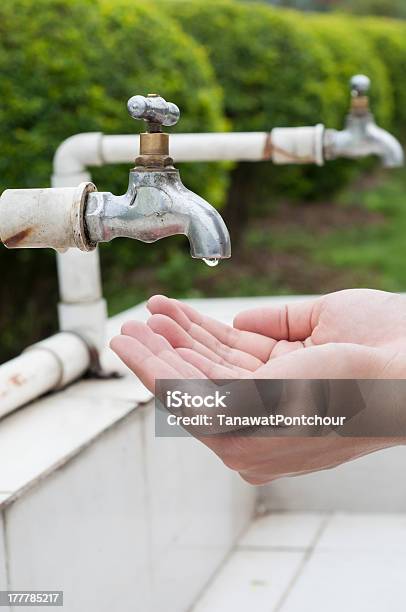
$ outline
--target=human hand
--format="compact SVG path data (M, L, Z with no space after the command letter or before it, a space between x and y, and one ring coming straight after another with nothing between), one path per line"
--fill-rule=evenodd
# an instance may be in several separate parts
M112 348L152 391L156 378L360 378L402 378L406 375L402 340L404 336L403 300L389 299L400 297L362 289L359 296L357 291L342 292L316 300L281 308L256 309L238 315L235 321L236 329L199 314L189 306L157 295L149 301L149 309L153 314L146 325L134 321L123 325L122 335L112 341ZM345 439L317 438L294 440L279 438L246 438L239 435L225 438L206 437L201 440L219 455L226 465L238 471L245 480L254 484L263 484L281 476L301 474L330 467L385 447L400 443L401 439ZM371 334L365 322L366 314L369 310ZM341 329L342 342L338 338L336 329ZM349 306L354 309L354 316L349 316Z
M372 290L349 290L302 302L294 302L289 305L267 307L245 311L236 316L233 328L198 312L188 305L162 296L155 296L149 300L148 307L152 315L148 322L150 328L167 339L182 357L209 378L388 378L405 377L402 354L406 349L406 300L403 296ZM301 355L294 355L298 349Z

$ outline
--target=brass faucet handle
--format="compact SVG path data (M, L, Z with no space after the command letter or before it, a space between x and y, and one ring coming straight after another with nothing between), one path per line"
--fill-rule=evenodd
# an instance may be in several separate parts
M350 79L351 99L351 111L354 116L363 116L369 113L369 97L368 95L371 83L370 79L365 75L359 74L354 76Z
M151 133L161 132L161 126L172 126L176 124L180 117L180 110L174 103L168 102L156 94L150 94L146 97L139 95L134 96L129 99L127 105L128 110L131 117L138 120L144 120L147 124L147 131Z

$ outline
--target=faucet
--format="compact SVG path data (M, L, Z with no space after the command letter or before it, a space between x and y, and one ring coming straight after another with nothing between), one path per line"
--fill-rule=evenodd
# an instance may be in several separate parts
M367 76L359 74L352 77L350 81L351 95L351 108L346 120L345 128L341 131L326 129L324 135L324 158L330 160L340 157L351 158L358 158L373 154L381 158L384 167L399 167L403 165L404 157L402 146L395 137L385 130L377 126L374 117L369 108L369 98L368 94L371 82Z
M95 243L110 241L117 237L128 237L149 243L174 234L184 234L189 238L191 257L205 260L208 265L216 265L219 259L231 257L231 249L228 231L219 213L203 199L184 186L169 154L169 135L162 132L162 126L174 126L179 120L180 112L177 106L154 94L146 96L133 96L128 102L128 110L133 119L146 121L147 131L140 135L140 154L135 161L135 167L130 172L128 189L124 195L116 196L107 192L93 192L89 195L85 215L85 222L90 240Z
M207 202L184 186L169 154L169 134L162 132L162 126L174 126L180 118L179 108L156 94L150 94L146 97L135 95L128 102L128 110L133 119L146 121L147 131L140 135L140 153L135 162L135 167L129 172L129 184L126 194L117 196L109 192L98 192L92 183L83 183L76 188L31 189L26 190L12 189L4 191L0 199L0 240L9 248L40 247L51 247L61 252L71 247L86 251L92 251L99 242L107 242L117 237L128 237L149 243L171 235L184 234L189 238L191 257L204 260L210 267L216 265L218 260L231 257L231 246L228 230L220 214Z

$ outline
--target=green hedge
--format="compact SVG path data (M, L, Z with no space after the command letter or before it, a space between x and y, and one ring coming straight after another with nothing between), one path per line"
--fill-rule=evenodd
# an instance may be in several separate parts
M375 53L384 60L386 69L389 77L393 98L394 107L393 112L393 130L406 141L406 22L380 18L367 18L359 21L359 27L366 33L374 47Z
M326 92L327 97L339 118L339 122L329 126L341 129L343 120L349 105L349 93L348 82L352 75L361 73L366 74L371 78L372 84L370 95L372 108L375 116L380 125L388 128L392 127L394 107L393 93L387 68L386 57L377 51L366 29L361 27L360 19L338 15L318 15L308 16L305 20L315 36L321 41L334 64L334 77L333 90Z
M393 93L388 64L398 52L398 65L405 61L405 25L388 20L367 20L338 15L309 14L253 3L246 4L229 0L165 0L162 4L196 40L206 47L220 84L224 88L225 108L234 130L261 130L277 126L292 126L321 122L339 127L348 108L348 80L354 73L366 72L373 80L372 102L376 116L381 124L390 125L393 112ZM403 35L403 51L399 45Z
M0 119L0 190L7 187L35 187L48 185L52 167L52 158L58 144L68 136L82 131L102 131L108 133L130 133L142 129L141 122L135 122L127 114L126 99L133 94L155 91L177 103L182 109L181 131L206 131L223 129L220 92L204 50L157 8L140 2L117 0L97 2L85 0L4 0L0 4L0 64L1 86ZM0 265L2 285L0 312L0 360L19 350L23 346L49 332L55 326L56 292L56 276L53 252L39 251L9 251L0 246ZM163 261L169 240L153 247L130 241L117 241L104 252L104 271L108 281L117 268L142 266L145 259ZM187 185L220 204L224 194L226 171L220 167L195 165L183 168L182 176ZM110 166L93 172L98 187L119 193L125 191L129 167Z
M232 123L232 129L240 131L262 130L276 126L301 125L322 120L332 122L336 118L329 102L324 95L324 83L334 77L334 65L326 54L324 47L308 28L303 26L304 17L301 13L278 9L262 4L247 4L226 0L164 0L162 6L179 21L183 28L205 46L211 60L219 82L224 89L224 101L226 112Z
M353 74L365 71L373 79L372 101L376 117L382 125L390 126L393 113L393 95L384 60L377 52L369 36L358 24L359 20L337 16L317 16L253 3L245 4L228 0L173 0L162 4L196 40L206 47L219 82L224 89L225 110L233 130L267 130L277 126L311 125L320 122L329 127L341 128L349 106L348 78ZM240 163L233 173L226 215L236 235L249 214L257 214L263 208L268 208L274 199L324 199L342 187L363 166L346 161L336 161L321 169L313 166L297 167L274 167L268 163L256 164Z

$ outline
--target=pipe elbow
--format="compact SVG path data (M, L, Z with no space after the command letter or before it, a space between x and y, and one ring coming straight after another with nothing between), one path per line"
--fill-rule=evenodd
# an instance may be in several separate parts
M87 176L87 166L99 166L103 164L102 147L102 140L103 134L99 132L90 132L88 133L80 133L72 136L63 141L56 150L53 160L53 185L56 187L63 185L57 184L61 181L66 182L66 177L79 177L78 183L84 180L83 176Z

